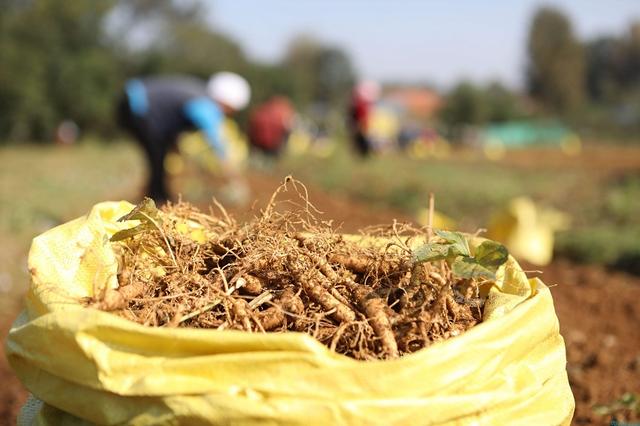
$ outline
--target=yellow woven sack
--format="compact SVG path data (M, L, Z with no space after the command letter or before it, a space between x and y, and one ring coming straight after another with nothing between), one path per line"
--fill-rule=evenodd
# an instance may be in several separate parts
M10 331L6 347L7 356L18 377L35 396L24 408L21 422L45 425L98 423L144 425L264 424L437 425L554 425L569 424L575 407L566 372L565 350L549 289L536 279L528 281L513 258L498 272L499 282L490 292L484 312L484 322L461 335L396 360L362 362L334 353L307 334L291 333L268 334L181 328L177 329L144 327L109 313L83 307L78 299L92 295L104 286L117 287L116 260L108 239L117 230L132 226L115 220L132 209L131 203L100 203L87 215L46 232L34 240L28 260L32 279L25 309Z

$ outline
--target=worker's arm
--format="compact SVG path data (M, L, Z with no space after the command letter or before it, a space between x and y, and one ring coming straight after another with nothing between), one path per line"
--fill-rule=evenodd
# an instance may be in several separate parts
M227 151L226 144L223 138L221 130L224 117L223 113L217 105L209 99L204 97L194 99L185 104L184 112L187 117L193 124L197 128L203 132L208 144L212 148L223 163L227 162Z
M125 86L125 90L128 100L130 110L137 116L144 116L148 112L149 108L146 89L142 81L138 79L130 79Z

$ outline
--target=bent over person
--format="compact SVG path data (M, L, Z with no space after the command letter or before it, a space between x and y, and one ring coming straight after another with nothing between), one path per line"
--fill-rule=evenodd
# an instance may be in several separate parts
M161 204L169 198L165 180L164 160L168 152L175 147L180 133L191 130L201 131L210 147L220 159L227 177L237 178L228 158L227 145L221 130L225 115L233 113L246 107L250 99L250 86L244 78L236 74L228 72L221 72L212 76L208 82L185 76L138 78L129 80L125 86L124 93L118 105L118 117L120 125L132 133L144 150L151 170L146 194Z

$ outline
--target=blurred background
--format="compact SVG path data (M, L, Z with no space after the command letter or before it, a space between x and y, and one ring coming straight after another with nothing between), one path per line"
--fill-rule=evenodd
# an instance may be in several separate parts
M346 232L398 219L425 224L429 192L435 193L437 225L472 232L485 227L490 237L503 241L528 270L551 286L568 350L568 370L577 405L574 424L607 424L613 418L623 421L640 419L640 131L640 3L636 0L592 1L588 0L455 2L384 1L292 1L102 0L0 0L0 316L3 338L21 306L29 281L26 259L33 236L85 213L98 201L124 199L137 203L144 194L147 171L143 151L118 127L114 110L128 78L183 73L205 79L217 71L233 71L247 78L252 90L251 104L225 125L233 156L247 182L250 195L241 202L221 183L220 166L197 133L185 134L165 162L172 194L206 208L213 195L229 202L232 212L249 218L288 173L308 184L312 202ZM287 98L296 112L276 155L267 155L251 143L252 115L272 96ZM366 156L354 149L352 125L355 91L363 81L376 85L376 95L367 104ZM0 419L13 419L26 394L1 358L0 375L10 386L0 392Z

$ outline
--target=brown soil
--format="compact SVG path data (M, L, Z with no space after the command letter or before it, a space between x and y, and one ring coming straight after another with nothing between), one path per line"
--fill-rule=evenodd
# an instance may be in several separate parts
M0 386L0 425L15 425L18 412L26 400L28 393L10 369L4 353L4 343L11 325L12 318L6 317L0 320L0 338L3 343L0 349Z
M562 170L572 169L589 170L602 176L614 176L640 170L640 157L638 148L634 146L611 146L594 144L585 146L581 153L575 156L564 155L555 148L532 148L524 150L511 150L500 160L501 164L518 169L551 170L563 169Z
M541 278L549 285L556 285L552 291L561 329L567 348L569 378L576 402L576 410L573 423L577 425L598 424L609 424L610 416L603 417L595 414L591 407L595 404L610 403L618 399L626 392L640 393L640 295L640 278L594 266L576 265L566 261L557 261L545 268ZM640 422L640 411L633 414L621 412L616 416L618 421Z
M619 398L626 392L640 392L640 277L610 271L594 266L577 265L560 260L545 268L541 277L547 284L551 285L562 334L566 341L568 356L568 370L572 389L577 402L573 425L609 424L610 416L603 417L595 414L592 409L593 404L611 402ZM310 200L338 224L342 223L343 232L352 232L366 225L389 222L394 218L405 219L409 218L391 210L377 209L353 202L336 194L330 194L310 187ZM15 424L15 417L21 405L26 400L26 391L8 368L3 352L0 357L0 413L0 424ZM264 204L281 178L257 174L250 177L250 183L259 200L257 207ZM639 414L624 413L617 416L618 421L640 421ZM0 323L0 336L4 342L11 322L5 318Z

